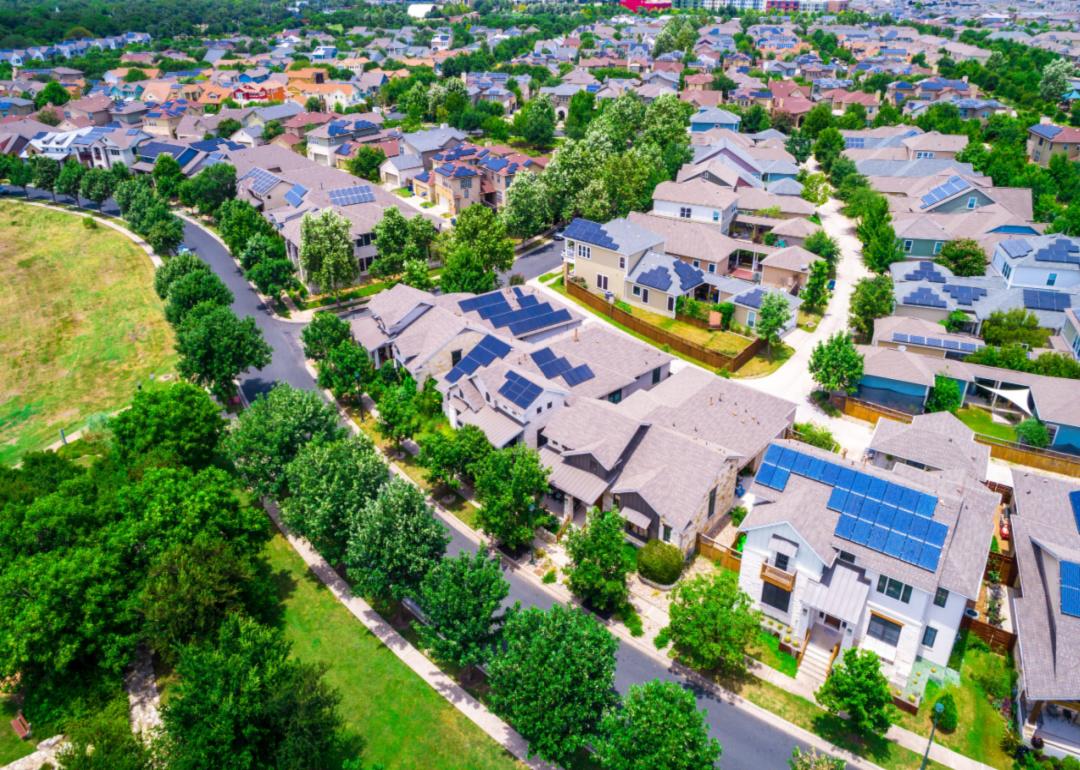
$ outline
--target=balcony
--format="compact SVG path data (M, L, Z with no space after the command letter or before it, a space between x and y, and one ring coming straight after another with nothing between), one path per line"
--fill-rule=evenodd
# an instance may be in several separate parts
M792 573L780 569L766 562L762 564L760 576L763 580L784 590L789 592L793 590L796 576Z

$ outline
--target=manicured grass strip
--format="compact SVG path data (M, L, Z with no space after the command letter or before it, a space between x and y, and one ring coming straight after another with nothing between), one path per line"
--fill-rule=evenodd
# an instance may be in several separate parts
M750 656L764 664L779 671L784 674L793 678L797 675L798 663L795 657L790 654L779 649L780 641L779 637L762 629L759 633L758 640L749 652Z
M284 606L284 631L298 660L328 665L326 680L342 694L340 710L350 742L361 747L365 767L381 764L388 770L446 770L465 768L480 770L520 770L521 765L405 665L338 602L310 571L282 536L276 535L267 546L267 556L282 590Z
M91 416L113 412L129 401L138 384L174 369L173 331L164 318L162 304L152 289L153 267L147 255L127 237L102 224L87 228L82 217L14 201L0 201L0 269L5 277L0 287L0 367L0 463L12 464L28 451L41 449L58 440L60 428L70 433L84 426Z
M995 422L988 411L974 406L968 406L957 410L956 416L972 430L978 433L1002 440L1013 442L1017 440L1015 429L1011 425Z
M784 364L793 354L795 350L790 346L782 343L778 346L774 346L771 355L765 352L755 355L741 367L731 375L735 378L760 377L771 373Z

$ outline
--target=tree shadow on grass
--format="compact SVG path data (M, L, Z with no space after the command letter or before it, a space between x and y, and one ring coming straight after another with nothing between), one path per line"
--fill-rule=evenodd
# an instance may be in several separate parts
M873 736L865 737L854 734L846 721L837 716L829 714L816 716L813 723L815 733L836 745L878 763L891 757L892 743L882 736Z

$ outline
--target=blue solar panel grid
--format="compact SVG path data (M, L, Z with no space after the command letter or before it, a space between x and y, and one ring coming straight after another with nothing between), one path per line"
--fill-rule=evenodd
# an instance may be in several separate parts
M370 185L358 185L329 191L329 197L331 204L338 206L346 206L364 203L369 203L374 201L374 194Z
M1063 238L1058 238L1038 250L1035 254L1035 261L1051 262L1070 264L1080 264L1080 243Z
M512 403L522 409L526 409L543 393L542 388L514 372L507 372L504 384L499 388L499 393Z
M947 303L942 299L933 291L927 287L919 287L917 290L909 294L904 300L905 304L922 306L942 309L947 308Z
M1062 292L1032 289L1023 289L1024 306L1029 309L1052 311L1062 311L1070 307L1070 296Z
M987 289L980 287L967 286L954 284L950 284L943 287L943 291L950 295L959 305L971 306L973 302L979 300L987 295Z
M914 271L905 275L905 280L924 280L935 283L944 283L946 279L943 274L936 270L933 262L925 261L921 261Z

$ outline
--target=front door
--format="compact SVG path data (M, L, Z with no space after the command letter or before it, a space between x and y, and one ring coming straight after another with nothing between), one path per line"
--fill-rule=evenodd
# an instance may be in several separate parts
M826 614L824 619L825 625L833 629L838 630L841 628L841 620L833 616Z

